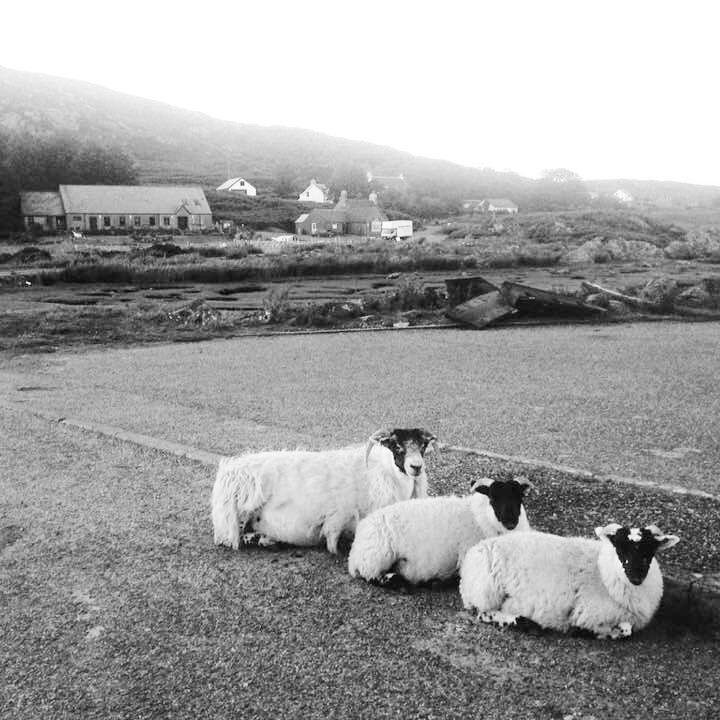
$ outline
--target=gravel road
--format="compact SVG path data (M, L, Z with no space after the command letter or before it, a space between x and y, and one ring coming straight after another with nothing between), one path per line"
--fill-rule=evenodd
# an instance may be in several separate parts
M312 447L356 441L385 425L419 425L430 428L446 443L574 466L603 474L615 474L720 493L717 476L720 459L720 385L717 381L720 335L718 323L643 323L630 325L511 328L480 332L455 330L264 337L7 359L0 364L0 399L109 424L222 453L234 453L244 448L302 444Z
M213 547L207 505L212 479L212 468L34 417L25 411L0 409L0 717L4 719L209 718L467 718L548 720L617 717L659 720L716 718L720 699L716 666L718 617L692 595L669 588L663 608L650 628L627 642L596 641L554 634L534 635L477 625L462 611L456 588L423 588L410 595L388 593L347 576L343 560L317 550L234 552ZM541 489L530 510L562 531L582 510L562 504L569 487L553 487L554 479L539 477ZM445 490L479 470L454 455L433 459L433 472Z

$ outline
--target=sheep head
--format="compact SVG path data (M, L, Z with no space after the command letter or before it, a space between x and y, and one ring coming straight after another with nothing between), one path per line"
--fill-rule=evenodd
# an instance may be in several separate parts
M649 525L643 528L633 528L622 526L617 523L611 523L603 527L596 528L595 533L602 541L610 544L614 549L621 567L630 583L637 586L642 584L647 576L653 559L656 553L669 548L679 542L679 537L672 535L665 535L654 525Z
M522 508L522 504L526 493L532 485L526 476L517 476L510 480L494 480L490 478L484 478L474 481L471 485L471 490L487 496L496 518L507 530L513 530L518 524Z
M395 466L403 473L412 477L418 477L424 470L424 455L428 449L436 447L436 436L428 431L418 428L406 429L401 427L389 430L379 430L370 437L366 449L366 464L372 448L376 445L381 445L392 452Z

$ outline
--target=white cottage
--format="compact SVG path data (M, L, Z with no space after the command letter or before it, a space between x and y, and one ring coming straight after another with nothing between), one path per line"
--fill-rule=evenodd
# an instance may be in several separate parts
M257 194L256 188L246 180L240 177L236 177L228 180L216 188L217 191L226 191L236 193L244 194L248 196L256 196Z
M299 195L298 200L301 202L306 202L323 203L330 202L330 196L328 187L326 185L318 183L314 177L305 190Z

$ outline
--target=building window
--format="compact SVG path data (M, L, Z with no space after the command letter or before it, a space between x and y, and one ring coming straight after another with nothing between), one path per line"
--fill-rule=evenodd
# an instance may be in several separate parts
M316 223L312 223L311 226L311 232L312 234L316 234L317 232L317 225Z
M110 227L111 225L111 220L110 216L103 216L103 223L104 227Z
M122 215L118 217L119 222L119 226L124 228L126 225L126 217Z
M72 218L73 222L81 222L82 220L82 216L77 215L73 215Z
M156 223L156 219L154 216L150 216L149 219L149 224L150 226L154 226Z
M133 220L135 228L136 227L140 227L141 225L141 217L139 216L134 216Z
M168 216L163 216L163 225L166 226L170 226L170 217Z

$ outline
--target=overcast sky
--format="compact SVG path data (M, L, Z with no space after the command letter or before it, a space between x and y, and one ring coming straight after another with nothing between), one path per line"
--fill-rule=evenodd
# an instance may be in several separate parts
M90 81L107 87L240 122L295 126L396 147L417 154L536 176L545 168L568 167L587 179L613 177L672 180L720 185L720 9L711 1L577 0L404 2L399 0L345 2L341 0L197 2L36 0L31 2L6 1L0 13L0 65Z

